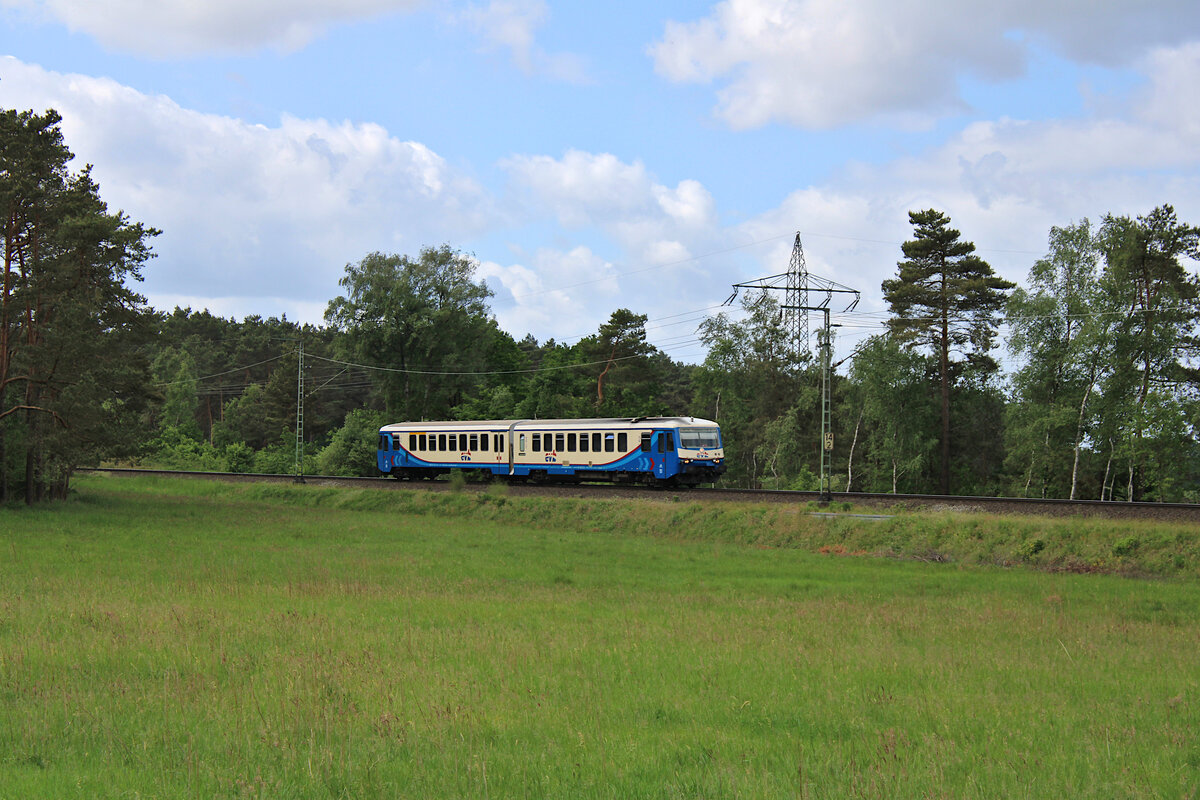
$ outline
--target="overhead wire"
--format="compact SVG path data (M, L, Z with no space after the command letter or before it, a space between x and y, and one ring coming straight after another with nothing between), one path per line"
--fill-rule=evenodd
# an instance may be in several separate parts
M163 387L182 384L192 382L197 382L234 373L240 372L278 360L287 354L281 354L253 364L238 367L222 372L190 379L166 382L160 382L153 385Z
M311 380L324 382L306 394L326 389L354 390L371 388L374 384L370 372L383 372L441 377L478 377L531 374L591 367L639 358L640 355L621 356L582 363L562 364L503 370L439 370L424 368L398 368L356 363L310 353L305 354L308 361L322 361L342 368L327 375L312 376ZM887 329L891 315L887 310L845 312L839 315L838 328L860 332L842 337L842 341L860 339L868 335L867 331ZM1049 314L1008 317L1001 324L1049 319L1077 320L1106 317L1129 317L1135 312L1148 309L1132 309L1121 311L1102 311L1073 314ZM705 320L711 317L706 313L722 306L716 305L648 320L663 323L655 326L643 326L643 330L663 329ZM290 351L260 361L192 379L158 382L154 386L163 387L202 382L245 371L277 361L299 351ZM665 337L651 346L665 354L696 345L706 346L703 339L691 333ZM237 395L260 382L248 381L198 388L197 394L203 396ZM936 322L939 316L908 318L913 322ZM957 323L970 322L969 318L954 316L949 320ZM860 348L855 348L850 355L840 360L840 364L855 356ZM703 352L677 355L676 357L704 356ZM346 380L333 383L344 376ZM352 370L363 371L356 375Z

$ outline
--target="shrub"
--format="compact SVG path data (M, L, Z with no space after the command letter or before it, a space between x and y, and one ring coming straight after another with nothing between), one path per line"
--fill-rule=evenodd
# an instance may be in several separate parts
M254 463L254 451L249 445L243 442L234 442L224 447L225 468L227 472L236 473L247 473L252 470Z
M346 415L342 427L333 433L329 444L317 455L317 468L321 474L370 477L378 474L376 459L376 449L379 429L385 422L385 413L366 409L354 409Z
M1134 555L1138 551L1140 544L1140 540L1134 536L1127 536L1114 543L1112 549L1113 555L1120 557L1125 557Z
M1018 546L1016 553L1019 558L1026 561L1032 560L1036 555L1044 550L1045 546L1044 540L1040 538L1026 539L1022 544Z

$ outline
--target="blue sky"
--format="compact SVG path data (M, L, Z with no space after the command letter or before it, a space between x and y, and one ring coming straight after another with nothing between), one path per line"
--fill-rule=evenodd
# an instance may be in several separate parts
M845 347L877 330L885 312L878 285L894 274L911 209L940 208L1003 276L1021 282L1044 248L1049 227L1109 213L1137 215L1171 202L1184 222L1200 223L1200 6L1192 2L1014 0L1008 3L866 0L726 0L722 2L554 2L539 0L0 0L0 107L57 109L78 164L91 162L109 205L162 230L141 289L157 309L183 305L237 318L251 313L319 323L346 265L375 250L408 254L445 241L477 258L498 322L513 335L570 341L593 332L619 306L650 316L650 339L680 361L701 359L695 324L729 295L731 284L785 271L795 231L801 231L811 272L863 291L863 302L838 333Z

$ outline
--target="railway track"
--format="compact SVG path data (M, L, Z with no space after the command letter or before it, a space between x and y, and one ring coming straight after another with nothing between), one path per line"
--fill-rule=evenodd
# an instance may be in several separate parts
M689 489L677 488L660 489L599 484L511 484L507 491L513 496L559 496L667 501L817 504L824 510L844 511L869 509L874 512L908 510L970 512L1040 516L1074 516L1110 519L1138 519L1200 524L1200 505L1189 504L924 495L860 493L833 493L827 503L821 503L820 493L803 491L702 488ZM365 488L408 491L452 491L450 481L399 481L384 477L357 477L272 475L119 468L92 468L78 471L133 477L155 475L233 482L303 483L307 485ZM485 492L488 484L467 483L464 491Z

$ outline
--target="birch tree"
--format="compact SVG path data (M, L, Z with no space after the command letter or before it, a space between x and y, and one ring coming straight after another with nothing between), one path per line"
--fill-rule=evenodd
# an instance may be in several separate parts
M1076 224L1050 230L1048 255L1035 263L1028 276L1029 289L1017 288L1008 301L1007 318L1011 331L1007 347L1022 365L1013 373L1008 425L1009 465L1019 477L1019 491L1025 495L1077 498L1081 455L1087 438L1094 427L1096 390L1110 363L1112 331L1119 313L1109 302L1099 283L1100 241L1087 218Z

